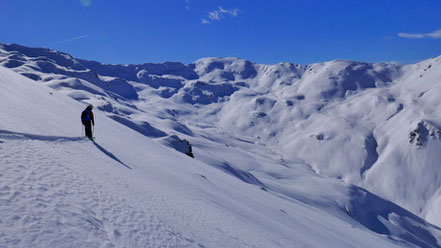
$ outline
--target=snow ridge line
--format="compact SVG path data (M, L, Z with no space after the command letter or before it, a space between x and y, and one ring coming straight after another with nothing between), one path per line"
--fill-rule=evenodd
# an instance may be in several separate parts
M6 139L23 140L34 140L54 142L69 142L84 141L86 140L82 137L75 137L55 136L37 135L33 134L23 133L4 130L0 130L0 138ZM112 153L107 150L100 145L93 141L93 143L98 149L99 150L112 159L129 169L133 169L132 168L124 163L120 160Z
M53 136L39 135L24 133L10 131L4 130L0 130L0 137L7 139L23 140L28 139L33 140L48 141L69 142L70 142L80 141L84 139L81 137L75 137L57 136Z

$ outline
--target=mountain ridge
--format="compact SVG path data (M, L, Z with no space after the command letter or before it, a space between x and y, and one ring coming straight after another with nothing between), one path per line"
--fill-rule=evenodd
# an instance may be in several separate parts
M328 206L336 209L333 215L353 218L369 229L379 234L404 238L393 229L405 230L409 216L416 215L436 225L441 225L441 216L437 210L437 202L441 201L441 172L438 168L440 141L436 137L441 113L437 97L441 92L440 82L441 56L412 65L399 65L391 63L369 63L341 60L305 65L282 63L274 65L262 65L235 58L204 58L187 65L178 62L146 63L139 65L103 65L97 62L74 59L69 55L46 49L40 54L34 49L17 46L0 45L0 64L14 71L83 103L92 103L109 118L149 138L177 148L175 142L184 139L190 141L196 159L244 182L295 200L301 199L315 206ZM412 236L404 236L405 240L421 247L436 247L437 240L426 246ZM331 186L323 193L321 187L305 189L311 182ZM339 196L336 204L332 197L333 193ZM375 207L371 210L366 203L372 203ZM408 209L412 214L402 210L398 206ZM415 228L411 233L419 238ZM377 207L380 202L388 207ZM359 210L367 207L366 213ZM411 181L406 185L404 179Z

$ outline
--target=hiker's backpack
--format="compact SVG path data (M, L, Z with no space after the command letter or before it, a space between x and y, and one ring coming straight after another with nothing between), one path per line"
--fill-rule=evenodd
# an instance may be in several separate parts
M83 111L81 115L81 120L84 121L90 121L90 111L87 109Z

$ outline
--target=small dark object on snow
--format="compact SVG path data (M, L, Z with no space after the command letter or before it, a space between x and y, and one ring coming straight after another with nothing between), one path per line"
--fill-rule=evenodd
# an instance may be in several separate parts
M186 154L187 155L191 157L194 158L194 154L192 152L192 148L190 144L187 140L184 140L188 143L189 149L188 153L187 151Z
M324 138L324 134L320 134L322 133L318 134L317 133L316 138L318 140L323 140Z

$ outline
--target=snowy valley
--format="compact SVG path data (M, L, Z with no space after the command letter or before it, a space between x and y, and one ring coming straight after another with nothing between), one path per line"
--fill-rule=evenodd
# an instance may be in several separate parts
M13 44L0 44L0 247L441 247L441 91L441 56L411 65L387 63L368 63L342 60L306 65L287 63L263 65L236 58L203 58L191 64L172 62L131 65L110 65L74 58L67 54L44 48L31 48ZM96 117L95 142L83 139L80 114L87 104L94 104Z

